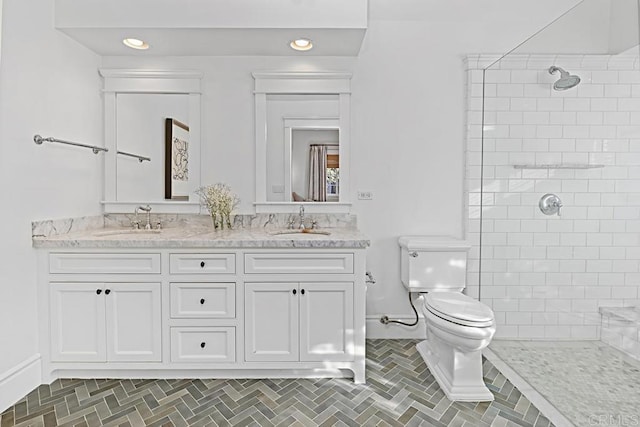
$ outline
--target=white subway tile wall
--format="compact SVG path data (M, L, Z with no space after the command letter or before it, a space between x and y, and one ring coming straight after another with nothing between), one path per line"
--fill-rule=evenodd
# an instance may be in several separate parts
M482 67L492 63L496 56L475 55L467 58L468 78L467 175L466 179L468 212L467 235L473 246L468 267L468 294L478 296L495 311L498 328L496 337L523 339L597 339L600 335L600 307L623 307L640 306L640 75L638 55L613 55L511 55L483 72ZM560 92L551 89L558 76L546 72L551 65L557 65L582 78L581 83L575 88ZM557 193L563 204L560 216L545 216L538 208L539 197L548 192ZM513 165L550 165L541 169L519 169ZM575 167L566 170L558 165Z

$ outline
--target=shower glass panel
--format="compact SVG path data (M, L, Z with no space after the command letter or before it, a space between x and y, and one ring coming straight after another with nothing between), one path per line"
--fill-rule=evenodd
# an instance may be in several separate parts
M468 292L493 308L497 323L496 338L562 340L610 340L623 347L623 338L614 337L601 326L601 311L611 307L640 306L640 83L638 35L638 4L636 0L585 0L505 55L469 55L467 180L469 212L468 235L473 245L470 260Z

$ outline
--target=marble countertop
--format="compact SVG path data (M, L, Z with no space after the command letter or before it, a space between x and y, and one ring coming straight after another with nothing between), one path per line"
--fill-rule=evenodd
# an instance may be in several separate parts
M158 232L146 232L142 230L132 233L131 228L95 228L49 236L34 235L32 239L34 248L54 249L77 248L93 249L98 248L225 248L367 248L370 244L370 240L354 228L323 228L319 231L331 233L329 235L301 233L295 234L275 234L283 230L279 228L242 228L219 231L213 231L210 226L194 225L182 227L166 228Z

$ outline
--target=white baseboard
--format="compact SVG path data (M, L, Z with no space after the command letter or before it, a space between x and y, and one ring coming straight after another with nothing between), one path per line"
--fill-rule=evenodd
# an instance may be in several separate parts
M380 321L381 315L366 315L366 338L391 339L426 339L426 326L424 322L424 318L420 317L417 325L411 327L403 325L392 323L384 325ZM416 317L403 315L388 315L389 319L399 320L408 323L413 323Z
M14 367L0 374L0 413L16 403L41 384L41 354L35 354Z

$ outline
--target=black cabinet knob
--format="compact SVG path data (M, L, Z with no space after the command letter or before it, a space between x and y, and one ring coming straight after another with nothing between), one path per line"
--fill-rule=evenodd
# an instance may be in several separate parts
M203 261L201 261L200 266L202 268L206 267L205 266L205 262Z
M101 289L97 289L96 292L97 295L99 295L103 292L102 291Z
M201 299L200 300L200 304L204 304L205 303L205 299L203 298Z
M205 348L206 344L205 342L202 342L200 345L201 348Z
M292 292L294 296L295 295L297 294L297 290L295 289L294 288Z
M301 294L304 295L305 294L305 290L303 289L301 289Z
M105 292L106 295L108 295L112 292L111 291L110 289L106 289Z

